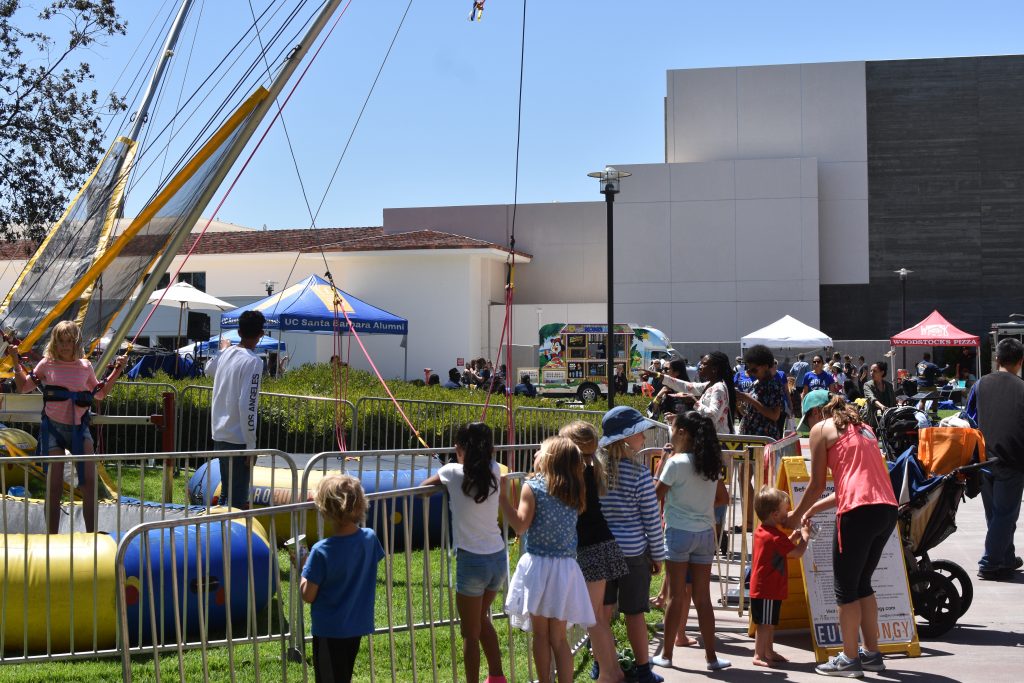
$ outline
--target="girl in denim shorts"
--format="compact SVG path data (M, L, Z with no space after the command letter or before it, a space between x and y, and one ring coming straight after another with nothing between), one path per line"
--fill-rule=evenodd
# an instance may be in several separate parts
M675 639L668 634L677 634L683 610L689 608L684 593L688 568L692 578L692 592L705 652L707 670L715 671L732 665L728 660L718 658L715 649L715 621L710 594L710 573L716 545L714 506L722 464L722 457L714 422L694 410L675 416L670 441L674 454L663 467L656 489L657 498L664 503L666 570L669 587L665 623L666 638L662 655L652 660L656 666L671 667Z
M505 584L508 574L507 551L498 521L500 468L493 458L493 438L491 428L482 422L474 422L459 429L455 435L456 462L448 464L423 482L424 487L441 483L447 488L452 516L454 546L457 551L456 598L463 644L463 657L467 682L478 683L481 646L487 661L487 683L505 683L498 639L489 615L491 603Z

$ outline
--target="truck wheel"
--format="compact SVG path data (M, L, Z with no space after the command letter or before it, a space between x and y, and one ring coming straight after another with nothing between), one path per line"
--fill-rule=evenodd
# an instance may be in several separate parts
M595 385L591 383L582 384L577 391L578 398L584 403L590 403L599 399L601 395L599 388Z

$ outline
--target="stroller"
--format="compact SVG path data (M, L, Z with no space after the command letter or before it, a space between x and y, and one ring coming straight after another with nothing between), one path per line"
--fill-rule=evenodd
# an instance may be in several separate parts
M909 448L918 446L918 431L921 426L928 426L930 423L925 412L912 405L890 407L882 413L878 421L878 435L884 452L888 461L893 462Z
M935 638L949 631L969 608L973 599L973 586L969 575L960 565L948 560L930 558L929 552L956 531L956 512L965 495L972 497L980 491L978 470L988 462L970 462L984 457L976 452L961 454L961 462L969 462L942 474L928 475L917 458L917 446L907 449L889 465L890 477L899 503L898 526L903 547L914 612L927 623L918 623L917 631L922 638Z

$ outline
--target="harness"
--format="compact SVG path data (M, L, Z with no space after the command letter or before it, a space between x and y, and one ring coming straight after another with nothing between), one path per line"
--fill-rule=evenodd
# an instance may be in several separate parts
M96 394L105 386L107 379L102 380L92 391L72 391L65 387L54 385L46 385L42 383L33 371L29 371L28 376L42 390L44 406L41 416L38 444L38 451L41 456L49 454L51 437L55 440L55 446L67 448L74 454L83 454L85 437L89 432L92 411L87 409L83 414L79 422L72 426L72 444L65 444L63 436L57 431L45 410L45 405L52 402L73 401L76 406L80 407L91 408Z

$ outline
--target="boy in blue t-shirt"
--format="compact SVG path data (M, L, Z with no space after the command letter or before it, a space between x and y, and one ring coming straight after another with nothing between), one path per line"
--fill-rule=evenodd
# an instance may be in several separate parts
M363 636L374 631L375 597L378 564L384 556L384 551L373 530L358 526L365 518L367 504L364 491L358 479L347 475L332 475L323 479L317 489L314 501L319 512L333 524L334 534L313 545L303 569L300 587L302 599L311 605L314 669L316 683L351 682L355 660Z

